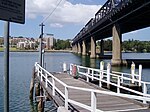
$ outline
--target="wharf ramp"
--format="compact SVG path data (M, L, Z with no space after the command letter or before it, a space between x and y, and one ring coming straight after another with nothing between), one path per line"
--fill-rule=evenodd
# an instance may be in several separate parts
M95 85L82 79L77 79L66 73L51 73L47 71L39 65L36 63L35 69L37 76L42 88L44 89L46 97L47 96L51 96L51 97L59 108L59 106L63 106L68 110L74 112L101 112L105 111L108 112L127 111L140 111L149 109L149 105L147 103L143 103L139 101L140 100L144 100L142 101L145 102L150 101L150 98L146 96L141 96L129 95L121 93L118 93L112 92L108 90ZM138 100L134 100L132 99L138 99Z

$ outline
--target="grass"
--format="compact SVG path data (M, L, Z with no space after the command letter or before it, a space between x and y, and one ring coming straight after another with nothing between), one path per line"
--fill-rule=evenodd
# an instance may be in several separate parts
M22 51L16 48L12 47L8 50L13 51ZM0 52L4 51L4 48L2 47L0 47Z

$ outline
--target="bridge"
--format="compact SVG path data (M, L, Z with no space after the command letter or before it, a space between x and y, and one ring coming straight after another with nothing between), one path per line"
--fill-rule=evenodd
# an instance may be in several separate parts
M41 112L40 109L42 103L40 103L48 100L46 99L53 99L55 103L58 108L64 106L66 111L62 112L70 112L68 111L77 112L87 112L120 111L128 111L132 112L137 111L147 111L148 108L149 110L150 95L148 93L148 87L150 84L150 82L146 82L141 80L142 68L140 65L138 75L135 71L134 67L132 67L132 72L131 74L127 73L123 73L112 71L110 71L110 64L107 65L107 70L104 70L104 64L102 61L100 64L100 69L97 69L85 67L73 64L70 64L70 69L68 74L66 73L60 73L49 72L38 64L39 63L35 63L34 80L31 84L32 85L36 85L40 84L40 86L36 86L35 89L36 95L36 99L40 98L38 106L38 112ZM92 84L91 81L99 81L98 85ZM111 86L115 87L115 91L110 91ZM137 90L132 87L142 88L142 90ZM33 94L34 89L32 88L30 92L31 93ZM127 85L129 86L124 86Z
M73 52L84 55L87 55L87 52L91 51L90 57L95 59L96 55L96 42L97 40L101 40L101 55L103 55L104 54L103 45L104 44L103 39L110 37L114 38L113 39L112 48L113 48L112 53L112 65L120 65L124 62L122 60L121 48L122 38L122 34L130 32L136 30L148 27L150 26L150 1L148 0L108 0L98 11L95 15L95 17L90 20L81 30L74 38L72 44Z

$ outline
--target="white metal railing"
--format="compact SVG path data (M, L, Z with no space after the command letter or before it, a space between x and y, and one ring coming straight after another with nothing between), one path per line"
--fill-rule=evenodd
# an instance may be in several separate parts
M108 91L104 91L95 89L84 88L72 86L70 86L66 84L54 76L46 70L43 68L37 63L35 63L35 71L37 72L37 76L38 76L41 82L45 82L45 87L47 88L51 87L52 89L52 94L54 97L56 92L57 92L64 98L65 102L65 108L68 109L68 103L75 104L73 105L78 105L78 106L88 110L92 112L101 112L103 111L99 109L98 110L96 106L97 102L97 95L95 94L103 94L117 96L126 98L130 98L132 99L141 100L145 102L143 103L150 102L150 97L145 93L142 94L142 96L131 95L119 93L112 92ZM85 91L91 93L91 106L87 105L82 103L69 98L69 89L79 90L81 91ZM64 87L64 90L63 91L56 87L58 86L54 85L56 84L56 82L60 84ZM96 77L93 77L93 79L96 79ZM90 78L91 78L91 76L87 76ZM120 86L117 87L121 88ZM89 67L88 69L90 69ZM99 79L98 77L97 79Z
M75 69L76 70L77 70L78 75L83 76L85 76L87 82L89 82L89 79L94 80L100 81L99 82L99 87L102 87L102 82L107 83L107 85L108 89L110 85L112 85L116 87L117 89L117 94L120 94L120 89L126 90L127 91L131 93L131 92L138 95L146 97L150 97L150 94L148 94L147 89L148 85L150 85L150 82L146 82L141 80L142 68L141 64L140 66L139 64L139 74L135 74L135 67L134 62L131 66L131 74L127 73L118 72L112 71L111 73L111 68L109 63L107 66L107 70L104 70L104 62L101 62L100 65L100 69L98 69L90 68L73 64L70 64L70 74L73 75L77 75L73 73ZM137 91L126 87L122 86L122 84L138 84L138 85L143 87L143 88L142 92ZM142 103L146 103L148 101L141 99L144 102ZM115 80L114 82L110 80Z

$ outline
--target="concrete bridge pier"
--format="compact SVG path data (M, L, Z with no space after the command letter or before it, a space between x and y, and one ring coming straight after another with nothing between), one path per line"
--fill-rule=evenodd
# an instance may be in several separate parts
M122 41L122 37L120 29L120 26L117 24L115 24L112 29L113 42L112 47L112 60L111 61L112 65L117 66L118 64L118 66L122 64L122 56L121 49L122 51L121 47Z
M75 46L75 53L78 53L78 47L76 43Z
M81 54L82 50L81 52L81 45L82 44L78 43L78 54Z
M95 58L96 56L96 42L93 36L91 38L91 53L90 58Z
M72 45L72 52L75 53L75 45Z
M83 40L82 45L82 54L84 57L87 53L86 52L86 44L85 40Z
M103 56L104 54L104 40L102 39L100 43L100 55Z

